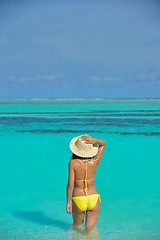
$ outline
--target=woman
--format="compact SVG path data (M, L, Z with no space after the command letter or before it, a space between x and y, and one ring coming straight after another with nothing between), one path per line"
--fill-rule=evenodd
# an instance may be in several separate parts
M89 231L95 226L97 220L100 207L100 196L97 191L94 185L94 179L97 168L103 154L105 145L105 141L99 139L93 138L88 135L83 135L72 139L70 143L70 148L73 154L71 159L69 163L68 182L66 192L67 197L66 202L66 211L71 214L72 212L73 222L73 227L76 227L84 222L84 217L86 212L86 230ZM72 204L70 203L72 198Z

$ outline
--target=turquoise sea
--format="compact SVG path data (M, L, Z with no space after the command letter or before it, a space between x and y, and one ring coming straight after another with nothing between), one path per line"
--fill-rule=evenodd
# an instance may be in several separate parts
M0 240L32 240L87 239L116 240L160 240L160 235L160 112L160 99L96 99L84 100L80 99L70 100L52 99L40 100L36 99L32 100L0 100L0 176L1 180L0 195ZM65 212L65 195L67 179L67 168L71 155L69 143L72 138L82 134L89 134L97 138L102 138L108 143L102 160L99 166L96 178L96 186L101 196L101 209L97 225L97 231L94 237L89 235L85 237L79 232L68 230L72 220L71 216Z

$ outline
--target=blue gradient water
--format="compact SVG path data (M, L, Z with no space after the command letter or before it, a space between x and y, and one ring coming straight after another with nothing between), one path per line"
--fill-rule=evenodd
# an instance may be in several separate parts
M106 139L107 147L97 173L96 180L96 185L101 195L102 202L97 227L99 238L94 235L95 239L119 240L148 240L160 240L160 180L159 176L160 172L160 99L140 100L100 100L0 100L0 174L1 178L0 197L0 240L35 239L47 240L54 239L94 239L93 237L74 236L74 232L67 230L73 219L65 211L65 190L67 178L67 165L71 155L68 145L70 140L77 135L86 133L98 138Z

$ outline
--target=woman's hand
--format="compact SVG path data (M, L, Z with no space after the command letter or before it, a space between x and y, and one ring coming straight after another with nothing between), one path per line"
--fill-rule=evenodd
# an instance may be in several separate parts
M95 143L95 139L88 135L84 136L82 136L81 139L87 143L90 144L94 144Z
M71 203L69 201L66 205L66 209L67 213L72 214L72 210Z

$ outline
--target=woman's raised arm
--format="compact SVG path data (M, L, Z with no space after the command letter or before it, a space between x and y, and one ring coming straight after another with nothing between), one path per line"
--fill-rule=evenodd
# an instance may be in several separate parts
M101 159L102 155L104 151L105 145L106 147L106 142L104 140L96 138L92 138L91 136L87 135L85 136L83 136L82 139L83 140L87 142L89 144L97 145L98 147L98 152L94 158L94 160L95 160L99 163Z

